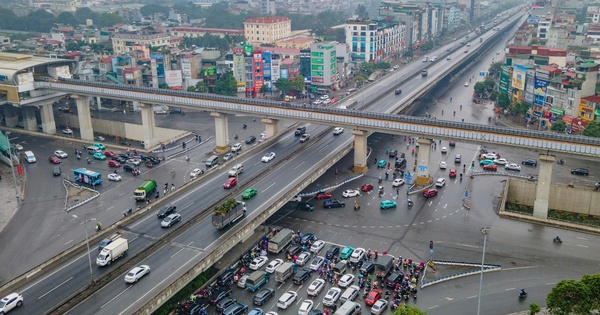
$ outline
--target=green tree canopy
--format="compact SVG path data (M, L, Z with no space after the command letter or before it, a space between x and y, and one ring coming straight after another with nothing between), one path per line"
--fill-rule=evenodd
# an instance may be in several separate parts
M71 26L75 26L79 25L79 23L77 19L73 13L69 12L61 12L56 18L56 22L62 24Z
M30 30L40 32L49 32L53 25L55 21L55 16L48 12L44 10L38 10L31 12L27 16L26 21L23 26L26 30Z
M166 15L168 15L169 11L168 7L157 4L149 4L140 8L140 13L145 16L154 15L152 14L158 13L162 13Z
M354 13L359 17L357 18L366 19L370 16L369 15L367 9L363 4L359 4L356 8L355 12Z
M283 95L287 94L288 91L292 89L292 87L291 83L288 79L284 78L279 78L274 84L277 89L281 91Z
M520 102L515 102L511 104L510 109L512 113L516 115L521 116L525 115L530 108L530 104L524 101L518 101Z
M496 85L495 81L490 77L486 77L486 78L483 82L484 85L486 90L490 91L493 90Z
M496 62L491 64L488 70L490 76L495 77L499 77L503 64L503 62Z
M489 99L494 102L498 100L499 95L500 95L498 91L494 90L490 93Z
M566 124L563 120L559 120L552 123L551 130L557 132L564 133L566 129Z
M86 24L86 19L90 19L92 20L94 24L98 24L100 15L89 8L87 7L82 7L84 8L80 8L76 9L75 14L76 19L77 19L79 24Z
M508 95L504 93L500 93L500 94L498 97L498 103L497 101L498 106L504 109L506 109L509 107L510 103L510 99Z
M206 85L204 81L200 80L195 86L190 86L188 87L188 91L202 93L208 93L209 90L207 85Z
M423 311L421 311L418 307L414 306L406 305L405 306L401 306L395 309L392 314L395 315L427 315L427 313Z
M108 27L113 26L116 24L121 23L124 21L122 17L118 14L114 13L103 13L100 17L98 22L99 26L104 27Z
M480 95L484 92L485 88L485 86L483 82L476 82L474 86L474 90L476 94Z
M304 89L305 85L304 81L304 77L302 75L298 75L292 80L291 81L291 88L292 90L301 91Z
M215 84L214 91L216 94L232 96L236 96L237 92L237 82L233 75L232 71L227 71L218 78Z
M267 85L262 85L259 91L259 93L263 94L268 92L269 90Z
M551 314L567 315L574 314L579 315L590 314L593 306L593 298L591 295L591 290L582 282L575 280L562 280L553 288L546 298L547 307Z
M530 303L529 308L530 309L529 312L530 315L534 315L541 311L541 309L539 305L538 306L535 302L531 302L533 303Z
M16 29L17 22L19 19L12 10L8 9L0 8L0 28L5 29Z
M587 125L583 131L583 135L591 137L600 137L600 124L596 121L590 121Z
M422 45L418 48L422 51L428 51L433 49L433 43L434 42L430 41L428 42L427 42L423 44L420 44Z

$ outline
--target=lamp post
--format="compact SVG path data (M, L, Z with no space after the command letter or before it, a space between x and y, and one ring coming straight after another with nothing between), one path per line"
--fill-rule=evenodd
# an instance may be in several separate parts
M13 160L12 155L13 157L12 151L12 147L10 143L10 139L9 137L11 133L10 131L6 131L5 133L7 140L9 155L10 164L13 180L13 184L14 184L17 201L18 203L19 199L19 190L16 182L16 178L14 168Z
M93 272L91 258L89 243L89 239L87 227L87 222L90 221L94 221L97 219L93 218L88 220L84 220L78 217L77 215L73 214L72 217L79 220L84 223L85 232L86 238L87 254L88 258L90 273L90 277L91 277L90 281L93 282Z
M489 232L490 228L489 227L485 227L480 229L481 232L484 236L483 250L482 255L481 269L480 276L480 281L478 298L477 315L481 314L480 313L481 296L482 292L482 286L483 278L484 264L486 245L487 235Z

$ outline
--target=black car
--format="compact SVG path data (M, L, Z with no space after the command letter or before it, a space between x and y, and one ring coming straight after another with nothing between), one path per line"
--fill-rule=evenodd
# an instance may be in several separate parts
M118 156L126 160L127 159L131 158L131 154L129 153L120 153L122 154L118 154Z
M295 136L302 136L305 132L306 134L306 127L304 126L300 127L298 127L295 131Z
M390 150L389 153L389 157L394 157L394 158L398 155L398 151L396 150Z
M61 170L60 166L54 166L53 173L54 176L60 176L61 174Z
M232 293L231 289L224 287L216 287L218 288L214 289L209 298L209 300L212 305L216 305L218 301L226 297L230 297Z
M118 162L122 164L126 163L126 159L119 156L113 156L111 159Z
M128 172L132 172L135 168L136 170L135 166L134 166L127 164L123 164L122 166L124 171Z
M245 142L246 144L250 144L255 142L256 141L256 137L252 135L246 139Z
M273 297L275 291L271 288L264 288L255 295L253 299L253 303L256 305L262 305L266 303L271 297Z
M174 108L169 111L169 114L178 114L185 115L185 113L182 109L178 108Z
M296 210L302 211L306 211L311 212L315 210L315 208L312 204L305 202L301 202L296 206Z
M307 314L310 315L322 315L324 314L323 311L322 311L318 309L314 309L312 310Z
M345 202L342 201L337 199L332 199L328 200L325 200L323 206L324 204L324 208L329 208L327 209L336 208L345 207Z
M171 214L176 212L176 206L174 205L167 205L159 210L157 214L158 219L159 218L163 218Z
M160 159L154 156L148 156L147 158L151 163L156 164L160 164Z
M227 271L226 271L218 277L217 282L219 285L224 286L228 286L232 284L234 279L235 273L233 270L229 270Z
M575 169L571 169L571 174L587 176L589 176L589 170L588 170L584 168L577 168Z
M364 276L366 276L374 271L375 265L373 262L369 261L367 262L366 262L360 267L359 272Z
M391 288L395 287L395 285L401 283L404 276L405 275L401 272L393 272L387 279L387 286Z
M302 246L292 246L288 248L286 252L286 255L292 256L297 255L302 251Z
M195 315L200 314L201 310L206 308L209 304L207 299L203 298L196 298L196 300L192 303L186 303L181 306L180 311L178 314L185 315Z
M312 274L312 270L303 268L303 269L298 270L292 280L294 284L298 284L300 285L304 283L305 281L309 279Z
M449 146L454 147L456 145L455 141L449 141Z
M406 159L402 158L397 158L395 162L395 167L398 168L405 168L407 164L407 163Z
M336 256L339 255L340 249L340 247L336 245L332 245L327 251L326 253L326 257L327 259L331 259Z
M402 90L400 89L396 89L395 91L395 95L400 95L402 92Z
M235 299L230 297L226 297L221 299L216 303L216 308L218 312L221 312L223 310L236 303L238 301Z
M525 165L530 165L536 167L537 165L537 160L533 159L526 159L522 161L522 164Z
M316 236L312 233L307 233L303 235L302 234L301 240L301 244L304 245L308 245L308 244L313 242L316 240Z

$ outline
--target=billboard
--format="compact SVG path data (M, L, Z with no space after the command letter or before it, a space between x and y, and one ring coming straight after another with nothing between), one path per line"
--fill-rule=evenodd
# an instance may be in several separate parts
M500 92L505 94L508 93L509 84L510 82L510 78L509 74L505 72L501 72L500 76L499 85L499 90Z
M525 102L527 102L529 104L533 104L534 100L534 96L533 93L529 92L525 92Z
M249 56L251 56L253 52L253 46L249 45L244 45L243 47L244 55Z
M202 67L201 73L203 77L207 77L211 76L216 75L216 66L211 66L203 68Z
M168 70L166 71L165 72L165 82L169 87L170 89L175 90L181 90L183 89L182 76L182 72L179 70Z
M526 68L520 65L515 65L514 67L512 79L512 87L520 90L524 90L525 85L526 69Z
M25 72L27 73L22 73L17 75L18 92L21 93L19 92L29 91L34 89L34 80L33 73L31 72Z
M549 82L544 80L538 79L536 78L534 82L534 94L537 95L545 96L546 94L548 83Z

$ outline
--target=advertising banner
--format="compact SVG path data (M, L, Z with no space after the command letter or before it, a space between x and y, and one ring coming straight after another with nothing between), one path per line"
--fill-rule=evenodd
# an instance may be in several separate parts
M546 96L548 81L542 80L543 79L538 79L536 78L534 82L534 93L535 95L539 95Z
M520 65L515 65L514 67L512 81L512 87L520 90L524 90L525 86L525 82L526 68Z
M510 81L510 77L508 73L502 72L500 75L499 86L499 90L500 92L505 94L509 92L508 91Z
M165 71L165 83L168 85L170 89L175 90L182 90L183 88L182 73L180 70L169 70Z
M526 92L525 95L525 101L530 104L533 104L534 102L534 94L529 92Z

